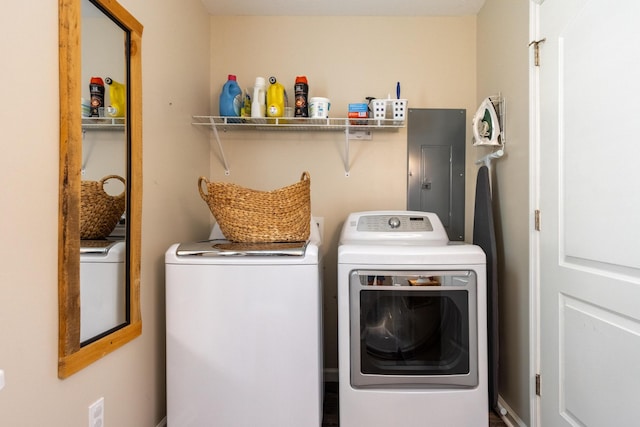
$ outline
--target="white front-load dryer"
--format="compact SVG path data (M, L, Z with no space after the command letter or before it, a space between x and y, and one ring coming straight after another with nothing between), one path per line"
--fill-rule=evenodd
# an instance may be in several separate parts
M465 244L450 244L440 220L434 213L406 211L370 211L350 214L343 225L338 252L339 406L341 427L410 427L440 426L464 427L487 426L488 420L486 305L486 268L484 252L477 246Z
M166 272L167 422L172 427L194 427L213 426L236 427L260 426L281 427L319 427L322 422L322 310L320 238L316 226L312 224L311 240L305 244L263 245L239 245L216 241L172 245L165 254Z

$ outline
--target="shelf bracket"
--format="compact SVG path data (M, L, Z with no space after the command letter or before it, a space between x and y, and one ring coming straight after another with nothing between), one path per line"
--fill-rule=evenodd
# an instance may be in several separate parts
M214 137L216 140L223 163L225 171L225 175L228 176L230 175L230 169L227 162L221 142L217 128L213 117L210 117L211 128L212 128L214 135Z
M350 175L350 157L349 159L350 154L349 133L349 125L348 121L346 121L345 126L345 151L344 155L345 155L344 161L345 177L349 177Z

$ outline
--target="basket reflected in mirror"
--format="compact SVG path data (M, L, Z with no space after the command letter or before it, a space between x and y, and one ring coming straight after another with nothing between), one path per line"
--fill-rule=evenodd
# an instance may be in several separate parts
M106 192L104 187L106 182L112 179L118 180L126 187L125 179L117 175L107 175L99 181L82 181L81 186L80 232L81 239L86 240L91 240L104 239L112 233L124 213L126 204L125 189L119 195L112 195Z

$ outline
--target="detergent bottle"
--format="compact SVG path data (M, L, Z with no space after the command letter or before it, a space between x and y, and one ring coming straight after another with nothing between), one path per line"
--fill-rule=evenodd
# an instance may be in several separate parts
M229 74L227 82L224 85L219 100L219 104L220 116L224 116L239 117L242 103L242 91L237 82L235 75Z
M124 117L126 108L126 92L125 85L116 81L109 77L105 77L105 82L109 87L110 105L106 109L107 115L111 117Z
M256 77L255 84L253 90L253 95L251 109L251 117L258 118L265 117L266 113L266 82L264 77Z
M295 109L294 111L295 117L309 117L308 110L308 82L306 76L297 76L295 82L294 88L295 98Z
M268 117L281 117L284 115L285 99L285 89L283 85L277 82L275 77L273 76L269 78L270 85L268 89L266 97L267 105L267 109L266 113Z
M105 93L104 83L101 77L91 77L90 82L90 117L98 117L103 115L104 105L104 91Z

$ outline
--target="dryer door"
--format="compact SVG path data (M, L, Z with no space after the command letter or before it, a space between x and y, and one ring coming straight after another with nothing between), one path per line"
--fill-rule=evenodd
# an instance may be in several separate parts
M475 387L478 383L476 274L472 271L380 271L359 270L352 272L350 279L351 385L357 388L392 386Z

